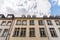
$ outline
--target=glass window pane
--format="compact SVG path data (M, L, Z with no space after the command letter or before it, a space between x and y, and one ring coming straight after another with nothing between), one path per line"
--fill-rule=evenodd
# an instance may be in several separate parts
M60 33L60 28L58 28L59 30Z
M44 28L39 28L40 32L40 36L42 37L46 37L46 34Z
M38 24L41 25L43 25L43 21L42 20L38 20Z
M22 23L22 25L27 25L27 21L25 20L23 20Z
M60 21L59 20L55 20L56 25L60 25Z
M57 36L56 32L54 28L49 28L50 32L52 37L57 37Z
M26 37L26 28L21 28L21 32L20 37Z
M30 25L34 25L34 20L30 20Z
M17 20L16 25L21 25L21 20Z
M3 21L1 25L6 25L6 21Z
M8 21L7 25L9 26L13 23L11 21Z
M49 25L53 25L51 21L52 20L47 20L47 24Z
M2 30L3 29L0 29L0 34Z
M35 37L35 29L33 28L28 29L30 30L29 33L29 37Z
M2 23L2 21L0 21L0 26Z
M19 32L20 28L15 28L14 32L13 37L18 37L19 36Z
M8 34L8 29L4 29L4 31L2 35L2 37L6 37Z

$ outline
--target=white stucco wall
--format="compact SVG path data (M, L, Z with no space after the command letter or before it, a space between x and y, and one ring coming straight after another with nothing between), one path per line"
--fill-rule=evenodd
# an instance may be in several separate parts
M60 33L58 28L60 28L60 26L57 26L54 20L52 20L53 25L51 26L47 25L47 23L45 19L45 23L48 34L49 40L60 40ZM51 37L50 31L49 28L54 28L58 37Z
M2 30L0 34L0 40L6 40L6 37L2 37L2 35L4 31L4 29L9 29L11 27L6 25L5 25L5 26L0 25L0 26L0 30L1 28ZM8 21L13 21L11 20L0 20L0 24L1 24L2 21L6 21L6 24L7 24Z

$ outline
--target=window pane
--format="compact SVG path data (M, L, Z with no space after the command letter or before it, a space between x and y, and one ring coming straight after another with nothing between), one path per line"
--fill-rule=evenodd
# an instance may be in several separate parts
M33 28L28 29L30 30L29 33L30 33L29 36L31 37L35 37L35 29Z
M30 20L30 25L34 25L34 20Z
M56 25L60 25L60 21L59 20L55 20Z
M2 23L2 21L0 21L0 26Z
M21 28L21 32L20 37L26 37L26 28Z
M53 25L51 21L52 20L47 20L47 24L49 25Z
M38 24L41 25L43 25L43 21L42 20L38 20Z
M6 21L3 21L1 25L6 25Z
M60 33L60 28L58 28L59 30Z
M2 30L1 28L0 31L0 35L1 37Z
M21 25L21 20L17 20L16 26L17 25Z
M0 29L0 34L2 30L3 29Z
M20 28L15 28L13 36L16 37L20 36L19 35L19 32Z
M8 34L8 29L4 29L4 31L2 35L2 37L6 37Z
M11 21L8 21L7 25L9 26L13 23Z
M46 34L44 28L39 28L40 32L40 36L42 37L46 37Z
M25 20L23 20L22 23L22 25L27 25L27 21Z
M8 18L12 18L12 16L8 16Z
M57 36L56 32L54 28L49 28L50 32L52 37L57 37Z

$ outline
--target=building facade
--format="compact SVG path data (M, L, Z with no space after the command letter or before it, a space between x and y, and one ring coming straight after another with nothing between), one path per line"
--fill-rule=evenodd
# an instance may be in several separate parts
M13 14L8 14L8 16L3 18L0 18L0 21L2 21L0 22L1 25L0 25L0 35L1 37L0 37L0 40L59 40L60 39L60 16L56 16L56 17L50 16L50 17L44 16L44 17L37 17L34 15L32 17L29 15L27 17L23 15L22 15L22 17L14 17L14 15ZM6 21L6 23L4 21ZM10 21L12 21L10 22ZM2 23L1 23L2 22ZM3 24L4 23L4 24Z
M8 14L6 18L3 14L0 14L0 40L6 40L8 36L10 29L11 28L14 21L13 20L12 18L13 18L12 14ZM11 15L12 17L10 17ZM9 17L10 17L10 18Z

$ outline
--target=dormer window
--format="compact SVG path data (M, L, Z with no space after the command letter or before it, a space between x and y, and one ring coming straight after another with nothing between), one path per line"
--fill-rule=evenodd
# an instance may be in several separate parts
M13 14L9 14L8 13L7 18L14 18L14 15Z
M31 15L27 15L27 18L31 18Z
M12 16L8 16L8 18L12 18Z
M32 18L36 18L36 15L33 15Z
M24 15L22 15L22 18L26 18L26 16Z

